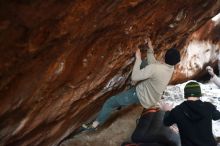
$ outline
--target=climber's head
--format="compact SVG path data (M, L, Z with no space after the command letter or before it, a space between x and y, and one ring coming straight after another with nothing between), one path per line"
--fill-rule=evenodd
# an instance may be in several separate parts
M180 54L178 50L174 48L172 48L168 50L167 51L165 55L165 63L171 65L175 65L180 62Z

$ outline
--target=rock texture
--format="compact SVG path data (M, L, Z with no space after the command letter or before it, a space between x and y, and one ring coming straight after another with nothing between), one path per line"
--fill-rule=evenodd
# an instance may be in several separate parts
M210 1L204 0L172 0L168 1L156 0L128 0L124 1L96 0L62 0L64 1L52 0L45 1L39 0L16 0L12 1L0 0L0 108L0 145L9 146L43 146L56 145L65 137L83 122L87 120L100 109L100 107L106 98L129 85L129 77L131 70L133 59L133 55L137 46L145 41L147 37L151 37L157 57L160 61L165 50L170 47L174 46L184 52L183 47L188 36L194 32L212 17L218 13L220 9L220 0L214 0Z
M217 63L218 57L220 60L220 42L220 37L219 39L220 31L220 26L219 22L219 18L217 22L211 20L209 21L203 26L198 30L190 35L186 42L186 46L181 50L185 50L182 53L182 61L176 67L175 73L173 76L173 83L176 83L185 81L189 79L193 79L204 80L204 75L207 73L205 69L208 65L212 66L213 68L217 68ZM205 79L207 80L206 76Z

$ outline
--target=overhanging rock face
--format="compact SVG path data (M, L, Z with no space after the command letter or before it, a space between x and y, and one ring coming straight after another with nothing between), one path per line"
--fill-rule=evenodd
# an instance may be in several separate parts
M11 145L22 146L33 145L42 146L55 145L98 110L106 97L128 85L129 81L129 76L134 58L132 57L135 51L137 46L145 41L147 37L151 37L157 57L160 60L166 49L173 46L181 50L188 36L196 30L212 17L218 13L220 9L220 1L194 0L179 1L173 0L168 1L148 0L105 1L101 0L69 0L57 1L53 0L45 1L35 0L29 1L25 0L15 1L10 1L2 0L0 4L0 105L0 145Z
M185 81L189 79L207 80L207 76L205 79L203 75L207 74L207 71L205 70L206 66L211 65L214 69L217 65L217 61L220 56L220 42L219 44L220 38L220 26L219 21L214 21L210 20L198 30L190 35L188 38L186 42L187 42L185 46L182 50L184 50L181 55L182 59L182 60L176 67L175 73L174 73L172 82L175 83L181 82Z

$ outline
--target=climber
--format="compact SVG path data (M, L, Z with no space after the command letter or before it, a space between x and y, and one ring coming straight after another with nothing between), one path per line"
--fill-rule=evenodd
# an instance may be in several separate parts
M113 110L119 107L126 106L134 104L141 104L145 108L149 108L155 106L158 101L159 101L162 94L170 80L172 76L174 70L174 66L180 61L180 54L178 50L173 48L167 50L164 60L165 62L161 63L156 60L154 56L153 46L149 38L148 40L147 59L148 65L141 69L140 67L142 62L140 49L137 49L135 56L136 56L136 60L133 69L131 77L132 81L139 82L136 86L128 90L111 97L105 102L96 120L87 124L83 124L81 127L84 131L91 130L96 130L97 127L105 122L110 115Z
M201 89L199 83L192 81L188 83L187 83L184 89L184 95L187 100L182 103L174 108L175 109L172 109L172 105L163 103L160 104L162 110L166 111L163 122L166 126L170 126L176 123L178 127L180 135L181 141L182 146L217 146L217 144L214 138L212 131L212 120L216 120L220 119L220 113L213 104L212 104L208 102L204 102L200 100L201 95Z
M210 80L214 83L220 88L220 79L214 72L212 67L208 66L207 65L206 69L210 75L211 77L211 79ZM220 54L218 57L218 64L219 76L220 74Z

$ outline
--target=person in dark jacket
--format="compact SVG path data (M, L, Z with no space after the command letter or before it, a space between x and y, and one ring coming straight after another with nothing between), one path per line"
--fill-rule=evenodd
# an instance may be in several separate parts
M190 82L188 83L187 83L184 89L184 95L187 100L177 106L176 106L173 110L171 105L167 104L161 103L161 109L165 111L166 111L163 122L165 126L170 126L176 123L178 127L180 135L181 141L182 146L217 146L217 144L213 135L212 130L212 120L219 120L220 118L220 113L213 104L212 104L208 102L204 102L200 100L201 94L201 90L200 85L196 82Z

